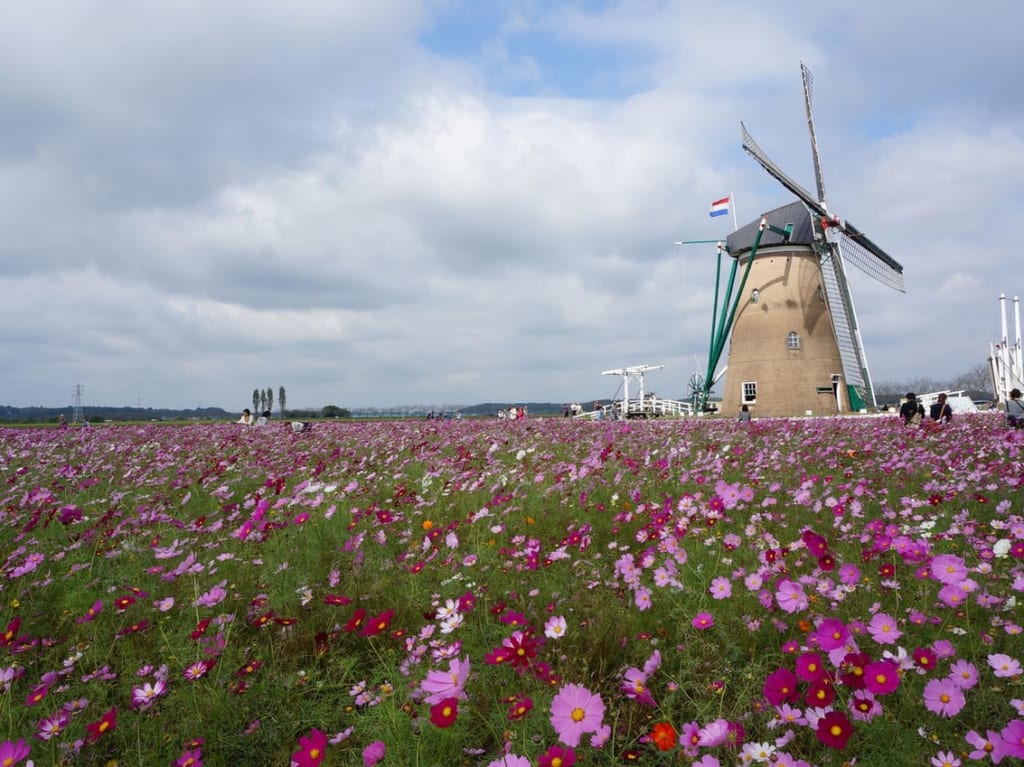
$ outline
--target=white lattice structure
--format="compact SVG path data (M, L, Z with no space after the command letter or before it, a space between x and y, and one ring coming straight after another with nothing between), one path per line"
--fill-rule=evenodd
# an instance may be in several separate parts
M1005 403L1011 390L1015 388L1024 390L1024 374L1022 352L1020 303L1016 296L1012 299L1013 303L1014 336L1012 341L1008 333L1007 300L1005 294L1000 294L1001 339L990 344L990 352L989 361L993 383L994 394L998 403Z

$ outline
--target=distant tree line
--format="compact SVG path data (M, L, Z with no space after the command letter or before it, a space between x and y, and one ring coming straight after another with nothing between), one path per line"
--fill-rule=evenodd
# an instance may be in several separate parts
M147 408L124 406L83 406L82 415L88 421L96 423L107 421L136 421L208 420L224 421L238 416L233 416L223 409L214 407L191 409ZM0 405L0 421L22 423L58 423L62 414L69 423L72 407L17 407Z
M876 398L879 404L889 404L897 402L909 391L918 394L945 391L963 391L975 399L993 399L995 395L990 368L987 361L976 365L948 380L943 380L921 376L908 379L901 382L887 382L875 383Z

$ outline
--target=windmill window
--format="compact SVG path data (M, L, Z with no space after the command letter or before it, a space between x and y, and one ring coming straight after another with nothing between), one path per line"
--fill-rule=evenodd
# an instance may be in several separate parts
M790 331L786 339L786 345L788 350L799 350L801 347L801 342L799 334L795 331Z
M819 284L817 287L817 296L819 300L820 301L824 301L825 299L823 290L821 285Z
M742 402L745 404L755 403L757 396L757 382L744 382L742 385Z
M750 298L751 303L758 303L759 297L759 290L756 288L752 290Z

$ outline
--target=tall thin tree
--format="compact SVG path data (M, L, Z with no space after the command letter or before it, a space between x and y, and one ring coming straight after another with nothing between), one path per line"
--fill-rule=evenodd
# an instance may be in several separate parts
M266 411L272 411L273 407L274 399L273 387L268 386L266 390Z
M253 412L259 414L257 413L261 412L259 406L261 399L261 393L258 389L254 389L252 396Z
M286 417L286 391L283 385L279 387L278 394L278 398L280 413L282 420Z

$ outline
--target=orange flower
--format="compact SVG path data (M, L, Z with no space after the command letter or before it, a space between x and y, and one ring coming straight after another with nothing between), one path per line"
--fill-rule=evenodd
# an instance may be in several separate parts
M653 728L650 735L651 739L660 751L666 751L670 750L676 745L677 739L677 730L668 722L658 722Z

